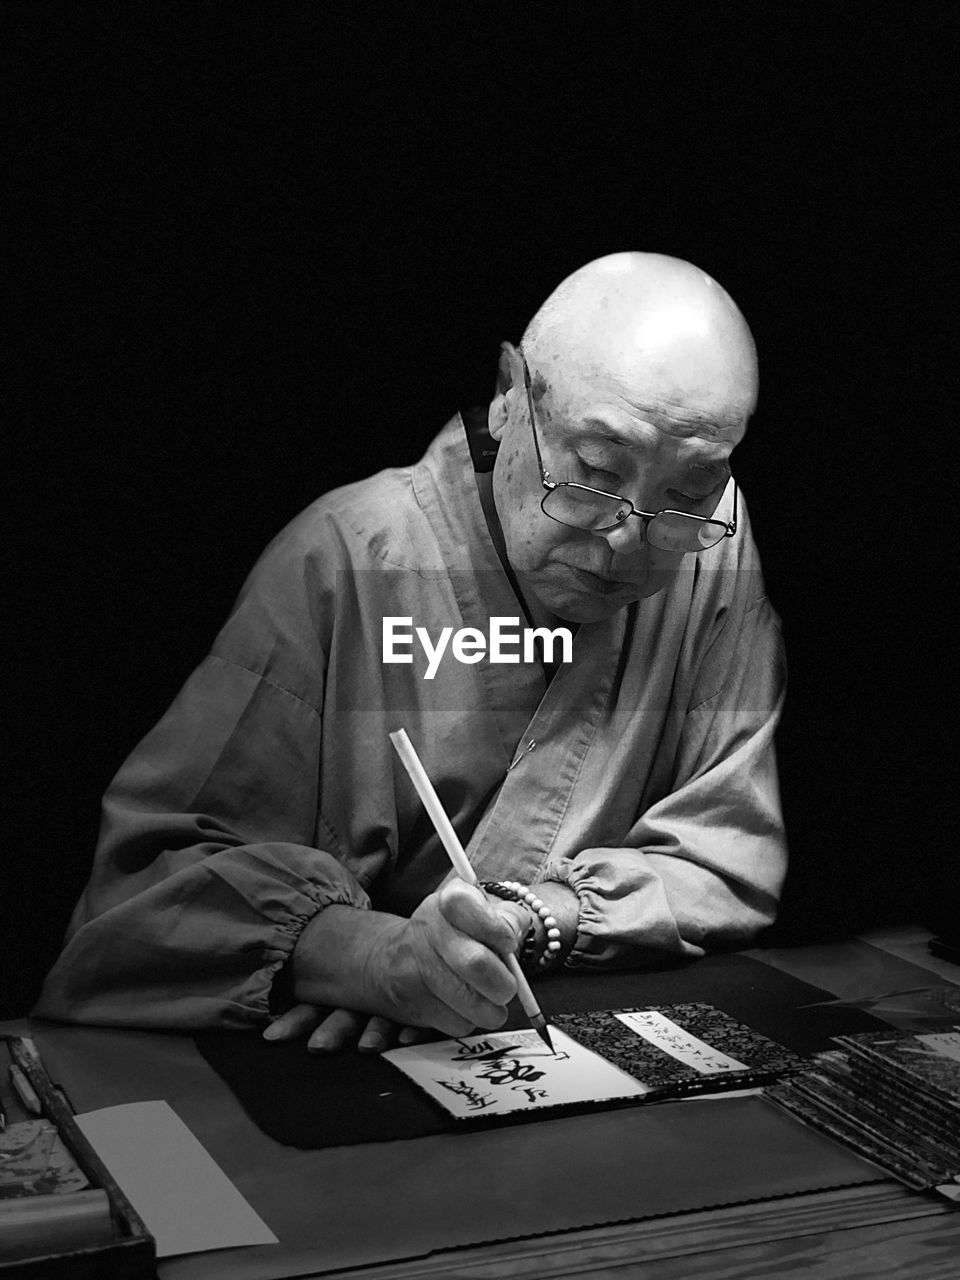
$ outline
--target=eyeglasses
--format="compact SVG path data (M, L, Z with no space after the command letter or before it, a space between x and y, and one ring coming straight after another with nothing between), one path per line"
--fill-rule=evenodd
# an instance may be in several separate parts
M555 482L544 468L537 433L530 375L524 353L518 348L521 357L530 419L543 489L547 491L540 503L543 513L558 523L598 533L604 533L621 524L630 516L636 516L644 522L646 541L659 549L685 553L703 551L736 534L738 490L735 481L732 520L726 522L669 509L651 513L638 510L629 499L574 482Z

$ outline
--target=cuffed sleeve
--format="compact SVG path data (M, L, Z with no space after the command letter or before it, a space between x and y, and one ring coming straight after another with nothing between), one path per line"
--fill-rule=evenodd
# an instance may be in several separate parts
M322 816L319 789L320 715L318 709L261 673L211 655L192 676L171 709L122 767L105 797L101 835L90 882L71 920L63 953L45 982L36 1015L92 1023L157 1027L248 1026L268 1019L271 980L292 952L301 928L319 910L334 902L366 909L370 902L357 874L374 876L383 860L371 849L362 868L348 866Z
M679 736L674 787L642 812L621 848L586 848L576 855L555 860L544 877L569 884L578 894L580 913L577 941L566 962L569 966L641 965L667 953L695 958L711 948L741 944L774 919L786 866L786 846L781 815L773 736L785 692L785 665L779 620L765 598L748 609L739 624L724 626L702 662Z

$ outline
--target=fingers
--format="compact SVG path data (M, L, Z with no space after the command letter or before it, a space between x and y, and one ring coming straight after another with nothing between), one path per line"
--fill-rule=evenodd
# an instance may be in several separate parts
M468 975L467 981L436 955L434 965L425 966L424 983L437 1002L429 1020L431 1025L446 1036L467 1036L479 1026L489 1031L501 1027L507 1019L507 1005L516 991L516 983L503 961L488 950L478 959L467 959L462 967ZM484 983L486 987L495 986L490 980L489 968L493 965L502 968L506 979L495 973L498 985L508 992L500 1001L479 995L476 984Z
M505 1007L516 991L515 981L502 957L486 940L495 939L508 953L512 948L513 933L509 924L497 917L481 892L463 884L451 885L424 901L411 918L410 941L420 977L427 990L443 1004L475 1025L491 1028L501 1025L505 1015ZM463 1028L436 1021L431 1024L451 1035L464 1034ZM422 1025L423 1018L403 1016L403 1021Z
M393 1046L397 1034L397 1028L394 1022L384 1017L378 1016L373 1016L368 1019L358 1042L358 1048L361 1052L380 1053Z
M361 1053L380 1053L392 1047L398 1038L398 1028L395 1022L383 1016L367 1014L339 1008L331 1012L308 1040L307 1049L316 1052L335 1052L355 1045ZM426 1033L417 1028L400 1029L399 1039L402 1044L413 1044Z
M334 1052L356 1044L369 1019L369 1015L345 1009L335 1009L326 1016L309 1038L307 1044L308 1050L315 1052Z
M313 1005L305 1004L298 1004L277 1017L263 1031L263 1039L280 1041L296 1039L311 1032L323 1016L323 1011Z
M476 1028L493 1029L503 1025L507 1016L507 1005L516 993L516 982L503 956L513 954L526 923L522 912L511 904L491 903L479 889L457 881L422 901L409 919L389 918L362 957L362 980L356 1005L367 1011L369 1020L360 1025L357 1015L339 1012L326 1018L311 1039L311 1048L337 1049L353 1037L364 1050L381 1051L396 1041L396 1024L413 1028L433 1028L449 1036L467 1035ZM407 1032L401 1043L413 1043L415 1037Z
M429 1034L428 1029L411 1026L398 1027L394 1021L385 1017L341 1009L334 1010L324 1016L324 1010L312 1005L299 1004L275 1018L263 1032L264 1039L276 1041L292 1040L311 1033L306 1047L312 1052L333 1052L356 1045L361 1052L379 1053L391 1048L396 1043L407 1046L418 1042Z

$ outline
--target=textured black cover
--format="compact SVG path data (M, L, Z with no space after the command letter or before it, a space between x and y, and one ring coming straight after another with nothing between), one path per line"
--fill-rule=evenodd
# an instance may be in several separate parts
M919 1033L887 1028L854 1035L839 1036L835 1042L849 1053L853 1062L870 1074L930 1099L949 1109L956 1121L960 1123L960 1059L939 1053L919 1039ZM956 1033L957 1027L945 1026L941 1028L930 1027L928 1034L937 1032Z
M697 1093L746 1088L772 1082L786 1073L799 1071L806 1060L714 1006L701 1002L685 1002L667 1005L645 1006L659 1012L691 1035L744 1065L745 1069L705 1074L646 1040L618 1019L616 1014L640 1012L638 1008L555 1015L552 1020L554 1024L577 1041L650 1087L648 1099L684 1096Z

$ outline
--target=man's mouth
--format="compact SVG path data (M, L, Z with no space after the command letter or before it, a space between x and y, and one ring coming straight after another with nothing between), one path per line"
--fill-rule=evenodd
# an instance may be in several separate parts
M589 590L606 594L613 594L617 592L635 588L638 584L633 581L627 581L610 578L576 566L569 565L567 566L578 580Z

